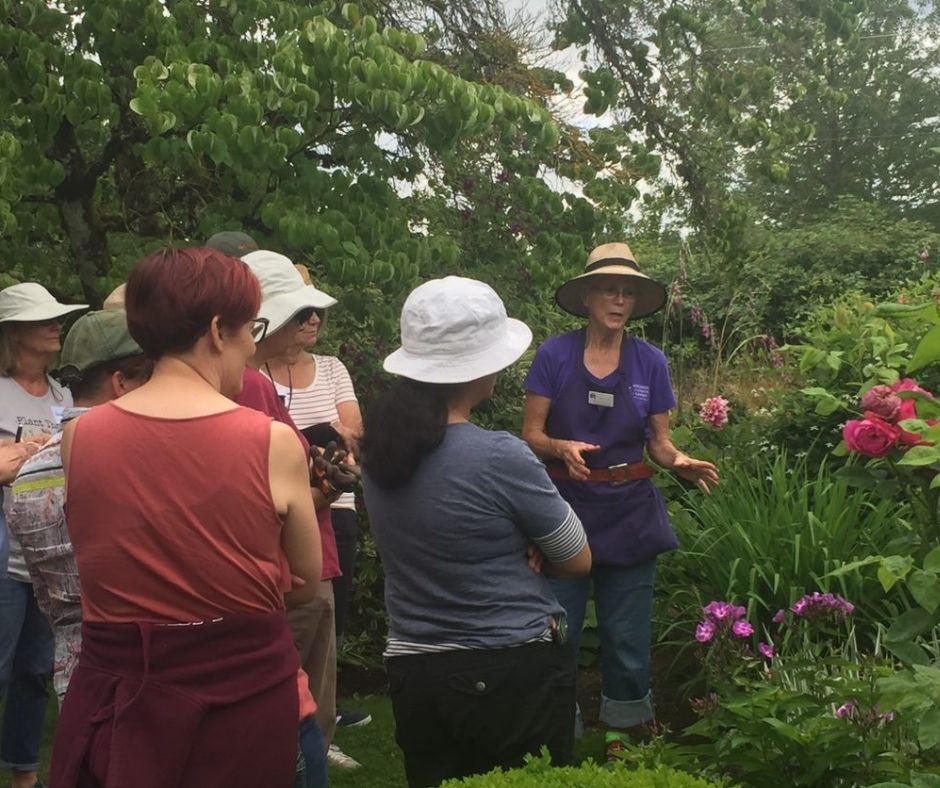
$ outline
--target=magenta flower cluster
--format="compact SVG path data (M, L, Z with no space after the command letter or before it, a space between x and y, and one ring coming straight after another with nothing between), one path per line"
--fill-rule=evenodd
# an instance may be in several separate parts
M713 642L716 638L729 637L742 639L751 637L754 633L754 627L745 619L746 609L728 602L720 601L713 601L701 609L705 618L696 626L695 637L698 642L703 644ZM758 649L762 656L770 661L774 655L773 648L770 644L760 643Z
M703 401L699 409L699 415L703 422L717 429L724 427L728 422L729 405L728 400L720 396L714 396Z
M836 709L834 713L835 717L841 719L848 719L867 726L874 726L880 724L887 724L894 720L895 715L893 711L880 712L877 706L873 707L870 712L866 713L856 702L851 701L843 704Z
M843 619L854 612L855 606L843 597L830 593L813 592L798 599L790 608L794 616L805 619L813 619L828 618ZM774 616L773 621L779 624L785 622L787 610L779 610Z

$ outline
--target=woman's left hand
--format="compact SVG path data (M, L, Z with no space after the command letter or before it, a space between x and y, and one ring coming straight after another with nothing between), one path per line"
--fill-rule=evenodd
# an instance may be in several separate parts
M706 494L710 494L711 490L719 483L718 469L715 465L709 462L695 459L679 452L671 469L684 479L693 483Z

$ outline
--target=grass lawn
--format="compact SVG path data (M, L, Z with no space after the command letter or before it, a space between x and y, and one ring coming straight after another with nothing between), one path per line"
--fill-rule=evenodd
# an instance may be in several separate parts
M406 788L406 783L401 753L394 741L394 723L389 699L385 696L374 695L344 700L344 707L367 710L374 718L371 724L359 728L339 729L334 742L362 764L362 768L351 771L330 769L330 785L340 788ZM576 742L575 761L579 762L589 757L601 759L603 751L603 732L589 730L583 739ZM41 776L47 777L58 707L52 698L47 712L44 743L41 755L42 765ZM8 774L3 771L0 775L0 788L6 788L9 784Z

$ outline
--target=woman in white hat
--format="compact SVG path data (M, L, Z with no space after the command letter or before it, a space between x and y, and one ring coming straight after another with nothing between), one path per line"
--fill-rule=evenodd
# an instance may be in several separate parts
M9 539L9 560L0 565L0 697L5 701L3 727L0 737L0 763L11 770L11 787L30 788L36 783L48 681L52 673L53 641L51 629L37 605L27 568L17 542ZM62 304L38 283L22 283L0 290L0 439L39 445L57 430L63 410L73 405L70 393L50 377L48 372L59 349L62 321L66 315L86 309L86 305ZM9 538L4 516L0 513L0 547L4 553ZM8 487L1 492L4 512L9 513L11 495Z
M531 331L520 321L507 318L502 301L488 285L471 279L449 277L424 283L408 296L401 315L402 347L386 358L384 368L400 378L368 413L362 444L364 494L384 569L389 631L386 654L397 741L403 751L408 784L414 788L438 785L442 780L521 764L525 755L547 745L557 763L569 759L572 745L575 664L564 640L563 613L543 574L582 576L590 569L590 554L579 519L558 495L541 464L521 441L506 432L491 432L469 423L473 408L491 396L498 372L518 359L531 342Z
M588 320L586 327L548 340L540 346L527 376L523 436L535 453L547 461L549 473L562 496L572 505L584 524L595 561L590 577L552 581L554 591L567 612L573 648L577 651L588 597L593 584L601 645L603 691L600 718L608 727L608 756L623 747L623 729L634 729L639 735L653 718L649 673L653 587L656 555L678 547L661 496L649 479L654 470L643 462L645 450L658 465L671 470L708 492L718 479L716 466L680 453L671 442L667 413L676 405L665 357L657 348L625 332L628 321L650 315L665 305L666 288L642 273L626 243L608 243L591 251L584 273L563 284L556 292L556 301L563 310Z

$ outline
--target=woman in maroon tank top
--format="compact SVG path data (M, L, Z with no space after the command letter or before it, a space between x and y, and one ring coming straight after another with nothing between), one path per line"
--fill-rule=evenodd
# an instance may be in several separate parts
M156 364L150 381L118 402L96 407L69 425L63 438L69 527L83 588L83 650L63 705L53 756L51 786L133 786L140 788L262 785L285 788L293 783L298 713L297 658L284 612L284 578L293 573L303 584L286 594L288 603L308 601L319 579L321 557L306 456L292 430L231 401L240 388L245 364L266 327L255 318L261 297L257 281L242 261L205 248L161 251L139 262L127 282L126 303L130 333Z

